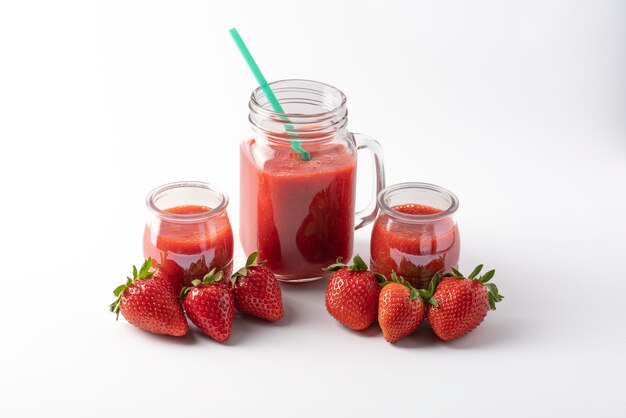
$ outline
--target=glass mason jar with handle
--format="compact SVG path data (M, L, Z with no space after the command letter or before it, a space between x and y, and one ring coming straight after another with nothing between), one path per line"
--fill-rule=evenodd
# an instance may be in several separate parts
M377 210L375 198L363 211L355 212L357 150L368 149L373 153L375 176L375 194L384 188L384 170L380 145L365 135L351 133L347 129L346 97L340 90L322 83L306 80L284 80L269 84L286 113L275 113L261 88L252 93L249 105L249 119L255 135L240 145L240 238L245 253L259 251L261 257L281 281L311 281L323 276L322 268L334 262L340 256L346 263L352 255L354 230L367 225L375 219ZM300 146L307 154L308 160L298 150Z

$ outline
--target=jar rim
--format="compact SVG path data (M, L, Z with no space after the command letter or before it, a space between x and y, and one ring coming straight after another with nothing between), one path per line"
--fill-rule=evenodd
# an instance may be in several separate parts
M280 113L266 108L259 102L258 98L265 95L262 88L258 87L251 92L250 103L250 109L255 112L259 113L266 117L274 117L299 118L297 119L306 118L317 119L327 117L333 117L335 113L344 108L347 102L347 96L339 89L329 84L317 81L306 79L281 79L267 84L275 91L280 89L279 85L283 83L288 83L292 82L310 84L312 88L300 87L293 87L303 90L317 91L321 93L323 88L329 90L336 94L341 98L339 104L334 107L323 112L313 113ZM317 89L313 89L313 87L321 87Z
M458 199L454 193L442 187L430 183L416 182L404 182L387 187L379 192L377 198L378 205L380 209L389 215L405 221L417 223L434 221L445 218L452 215L457 211L459 204ZM394 209L385 202L385 198L390 194L405 189L415 189L432 191L446 198L450 203L448 207L440 212L433 214L411 214L400 212ZM418 201L413 203L419 204Z
M229 202L228 196L212 185L208 183L199 181L178 181L165 184L157 187L148 193L146 200L146 205L151 212L162 219L174 222L196 222L205 220L213 217L225 210ZM180 188L196 188L203 189L208 191L219 199L219 204L207 211L197 213L187 214L172 213L162 209L157 206L156 201L161 194L167 191Z

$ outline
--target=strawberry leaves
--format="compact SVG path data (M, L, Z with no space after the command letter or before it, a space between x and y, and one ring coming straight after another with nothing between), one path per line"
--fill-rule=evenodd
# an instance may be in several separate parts
M468 277L469 279L473 279L474 278L479 274L483 267L483 265L481 264L477 266Z
M500 295L498 289L496 285L492 283L486 283L485 285L488 290L489 294L489 309L492 310L496 310L496 303L501 301L505 297L502 295Z
M392 271L391 276L391 280L387 280L379 283L382 288L391 283L396 283L400 284L404 286L409 290L410 294L410 300L413 300L420 296L419 290L413 287L410 283L400 276L397 275L395 271Z
M154 270L151 270L153 262L152 258L148 258L141 266L139 270L133 264L133 277L127 277L126 283L118 286L114 289L113 293L116 298L114 302L109 305L109 311L116 313L116 320L120 319L119 318L121 297L124 291L130 286L137 280L144 280L149 278L153 276L155 272Z
M344 269L348 269L355 272L364 271L368 271L369 267L358 254L353 257L353 264L349 266L341 262L342 257L337 258L336 262L321 270L327 272L333 272ZM384 275L376 272L372 272L372 273L382 288L382 286L389 281Z
M204 276L202 280L196 279L191 282L192 286L184 286L181 290L179 295L179 299L183 300L192 288L196 286L203 285L209 285L217 283L221 281L223 277L223 271L218 271L214 268Z
M323 271L328 272L332 272L347 268L352 271L368 271L368 266L358 254L353 257L353 265L349 266L341 262L342 257L337 257L336 263L332 264L325 268L323 268Z
M482 264L477 266L467 278L455 268L451 267L452 273L447 273L442 277L452 277L460 279L468 279L474 280L484 285L488 291L489 305L489 310L496 310L496 304L504 299L504 296L500 294L496 285L492 283L487 283L495 276L495 270L492 269L481 276L478 276L482 270L483 266Z
M387 282L387 278L382 274L377 272L373 272L373 274L376 279L381 287Z
M323 271L328 272L334 272L348 267L349 266L341 262L342 257L338 257L336 261L336 263L334 263L324 268L323 267Z
M495 274L495 270L491 270L483 275L476 278L474 277L481 271L478 267L482 268L482 265L477 267L478 273L474 274L469 277L481 283L486 287L488 291L489 305L489 310L496 310L496 303L497 303L503 300L504 296L499 293L497 286L493 283L487 283L492 279Z
M440 275L439 271L434 274L429 285L428 289L420 289L419 292L420 295L425 302L434 306L434 307L438 307L439 305L438 301L433 297L434 294L440 279Z
M353 265L348 268L352 271L364 271L368 270L368 266L367 265L359 255L358 254L354 256L353 261Z
M486 273L478 279L480 282L484 284L488 282L495 274L495 270L490 270L490 271Z
M456 269L456 268L451 266L450 268L452 272L453 273L448 273L444 276L446 277L450 277L455 276L460 278L464 278L463 274Z
M235 284L236 280L240 277L244 277L248 275L248 269L264 265L267 261L258 261L259 251L250 254L246 261L245 266L240 269L232 275L231 280L232 284Z

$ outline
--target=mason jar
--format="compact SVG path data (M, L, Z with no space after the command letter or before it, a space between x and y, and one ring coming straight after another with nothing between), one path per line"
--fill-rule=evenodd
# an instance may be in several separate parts
M307 80L284 80L271 83L270 87L283 108L284 113L275 112L262 89L258 88L252 93L249 104L249 120L254 134L240 145L240 239L246 254L257 250L280 281L306 281L318 279L324 275L322 268L332 264L339 256L347 263L352 254L354 230L374 221L377 211L375 200L367 207L355 214L356 176L358 150L366 149L372 152L375 176L374 193L378 193L384 186L384 170L380 145L368 136L352 133L347 128L346 96L337 88L319 82Z

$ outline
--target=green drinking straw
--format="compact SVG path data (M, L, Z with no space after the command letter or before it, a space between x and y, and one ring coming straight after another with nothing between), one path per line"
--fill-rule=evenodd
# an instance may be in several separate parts
M236 28L231 28L229 32L246 62L256 79L262 90L265 94L275 113L285 114L285 112L266 80L261 71L241 37ZM300 153L301 159L308 162L311 158L310 153L303 149L300 141L296 140L291 140L291 148ZM293 132L294 128L292 125L286 125L285 128L289 135L297 137L297 133ZM289 121L286 117L281 116L282 120Z

